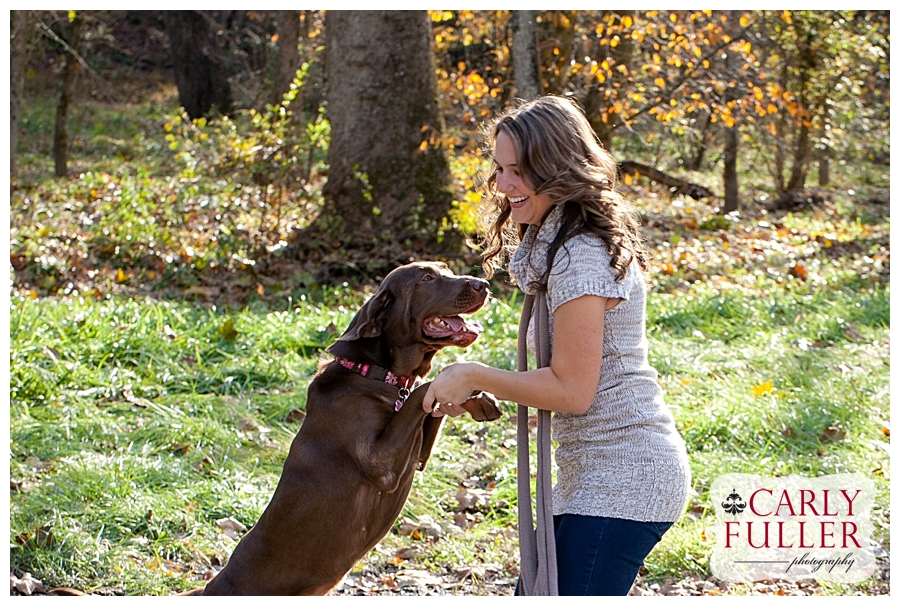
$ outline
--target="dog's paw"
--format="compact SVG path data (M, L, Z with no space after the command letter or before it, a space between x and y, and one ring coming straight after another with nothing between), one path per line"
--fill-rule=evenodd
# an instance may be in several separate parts
M461 405L476 421L494 421L502 416L502 411L497 400L492 394L485 392L478 392Z

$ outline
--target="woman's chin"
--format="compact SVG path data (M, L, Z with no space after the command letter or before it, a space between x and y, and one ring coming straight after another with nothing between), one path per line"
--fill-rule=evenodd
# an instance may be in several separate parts
M531 224L531 213L528 212L527 205L519 208L511 208L511 218L516 222L522 224Z

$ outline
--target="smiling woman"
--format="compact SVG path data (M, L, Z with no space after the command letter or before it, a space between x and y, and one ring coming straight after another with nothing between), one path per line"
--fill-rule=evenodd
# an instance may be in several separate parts
M487 196L498 213L488 233L483 263L490 276L494 258L513 242L505 226L510 219L518 226L519 241L509 265L510 275L527 295L546 293L551 344L549 366L518 373L473 362L457 363L442 370L422 402L426 411L457 416L470 393L482 390L519 405L555 413L552 422L558 483L552 496L559 595L627 595L646 556L684 511L690 489L690 472L685 445L664 402L656 371L649 365L646 332L646 276L649 265L630 206L615 192L616 168L611 155L601 148L583 113L569 100L546 96L509 110L492 124L490 135L494 148L494 169L487 183ZM556 577L537 582L523 550L521 593L555 595ZM527 328L529 347L534 350L536 328L534 320Z

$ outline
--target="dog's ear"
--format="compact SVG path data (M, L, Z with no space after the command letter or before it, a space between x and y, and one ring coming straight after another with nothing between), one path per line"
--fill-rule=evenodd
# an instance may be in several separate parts
M381 335L387 319L387 310L394 301L393 294L388 289L383 289L365 303L353 319L344 334L334 343L354 341L363 338L377 337ZM333 345L325 350L331 353Z

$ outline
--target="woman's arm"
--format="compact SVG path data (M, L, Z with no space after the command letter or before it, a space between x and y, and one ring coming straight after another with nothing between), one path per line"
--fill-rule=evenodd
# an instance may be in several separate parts
M620 301L598 296L586 295L562 304L554 313L554 331L551 363L549 367L523 372L506 371L475 362L462 362L445 367L431 384L422 403L425 412L432 412L435 403L440 403L434 415L457 416L465 411L459 406L475 391L484 391L494 394L497 398L540 409L578 414L586 412L592 403L598 386L603 349L604 312Z

